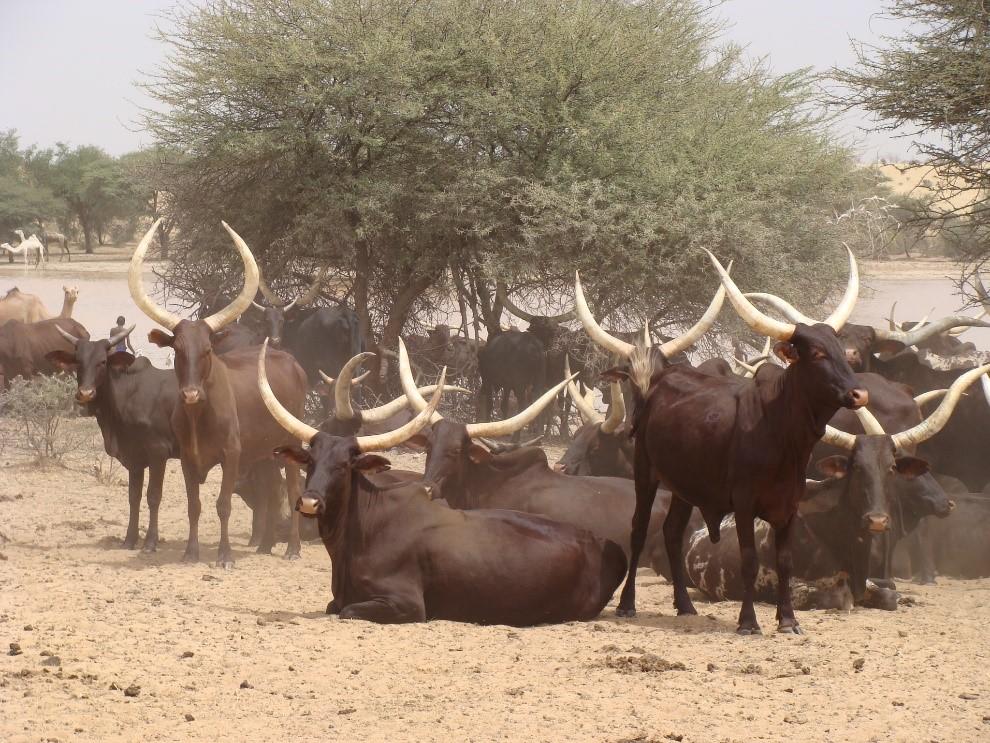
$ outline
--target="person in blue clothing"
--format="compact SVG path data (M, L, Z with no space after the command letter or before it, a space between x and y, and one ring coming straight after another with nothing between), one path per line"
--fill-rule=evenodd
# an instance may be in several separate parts
M130 335L128 335L114 346L113 350L114 352L123 351L129 351L136 356L136 352L131 342ZM116 319L116 325L109 333L108 338L124 330L125 322L124 316L118 316Z

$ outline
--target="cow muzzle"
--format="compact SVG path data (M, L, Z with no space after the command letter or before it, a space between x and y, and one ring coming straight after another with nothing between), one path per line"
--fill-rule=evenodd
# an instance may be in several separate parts
M852 409L863 408L867 406L869 402L869 392L865 389L859 388L855 388L846 393L846 407Z
M864 524L866 528L870 533L879 534L888 531L890 527L890 519L889 515L880 513L872 513L864 516Z
M297 501L296 510L301 514L307 516L317 516L319 512L319 499L312 496L304 495Z
M79 388L76 393L75 398L76 401L83 404L91 402L96 398L96 390L92 388Z
M189 387L181 389L181 394L182 400L185 405L196 405L202 401L203 397L201 390L193 387Z
M854 371L859 371L862 367L862 358L858 349L847 348L845 351L845 355L847 362Z
M935 514L937 518L946 518L956 509L956 504L954 500L949 500L946 507L943 509L938 509Z

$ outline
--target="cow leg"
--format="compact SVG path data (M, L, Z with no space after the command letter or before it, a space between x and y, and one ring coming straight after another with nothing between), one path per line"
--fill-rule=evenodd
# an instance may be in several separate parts
M754 605L755 589L755 582L758 570L758 560L755 547L754 518L751 514L742 512L737 510L736 514L737 534L740 548L741 562L741 573L743 580L744 592L737 630L738 634L744 635L761 634L761 630L756 617ZM784 582L780 579L778 583Z
M227 569L233 568L234 564L229 538L229 518L232 510L231 501L239 464L239 452L226 452L222 466L222 477L220 491L216 503L217 512L220 522L220 539L216 567Z
M934 558L931 532L929 528L929 518L922 519L915 530L906 537L906 544L910 560L911 569L914 582L927 585L936 583L936 571Z
M157 461L149 465L149 481L147 493L147 499L149 510L149 524L142 550L149 553L156 551L159 538L158 529L159 509L162 498L165 469L165 461Z
M669 509L662 528L665 548L670 566L671 577L674 588L674 604L678 615L697 615L696 610L688 595L683 554L683 538L685 530L693 510L693 505L672 494Z
M138 541L140 506L143 493L144 469L128 470L128 485L129 519L125 537L122 547L126 549L135 549Z
M347 605L340 610L339 615L341 619L355 619L387 624L422 622L426 619L425 609L421 596L416 599L411 598L405 599L393 596L388 598L382 597L362 602Z
M182 468L187 498L187 511L189 523L189 532L186 549L182 559L185 562L198 562L199 558L198 523L201 512L201 505L199 492L200 488L199 478L192 465L182 461Z
M791 590L791 578L793 571L792 537L794 520L793 516L784 526L774 529L777 580L777 609L778 633L784 633L803 634L794 613Z
M272 462L260 462L248 474L251 481L251 486L254 490L254 506L252 520L252 536L259 554L271 554L276 540L276 528L280 515L279 503L280 497L280 479L277 466Z
M302 518L296 508L298 500L301 496L301 481L299 469L294 463L288 463L285 468L287 500L291 516L290 534L284 559L292 560L301 558L300 522ZM277 517L279 510L276 503L275 511Z
M616 615L622 617L632 617L636 615L635 600L635 581L638 564L646 539L649 522L658 484L651 476L648 470L648 465L637 457L635 476L636 506L632 522L630 542L631 543L629 569L616 611Z

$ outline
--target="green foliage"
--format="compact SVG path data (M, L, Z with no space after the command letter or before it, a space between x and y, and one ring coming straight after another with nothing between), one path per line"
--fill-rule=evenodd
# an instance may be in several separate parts
M75 379L65 375L39 376L26 380L20 377L11 380L9 389L0 395L0 411L15 422L19 433L12 440L36 455L39 460L61 460L64 455L79 448L81 439L65 429L66 418L74 417L73 397L76 387Z
M764 66L745 63L739 49L717 45L719 29L703 4L687 0L578 0L564 4L553 0L228 0L176 11L169 62L147 87L163 106L146 117L161 146L184 155L162 171L181 238L166 285L188 301L240 274L218 223L224 218L249 241L272 285L294 291L315 265L328 263L338 271L336 285L353 294L359 316L390 345L409 318L449 302L452 274L462 279L474 308L492 330L499 321L491 286L497 277L551 296L569 296L575 268L583 271L594 304L618 322L654 318L673 323L694 319L718 285L699 248L733 259L743 287L803 296L807 312L831 293L843 262L834 215L844 210L858 177L849 153L831 139L826 121L812 111L813 79L806 71L775 77Z
M885 38L882 46L856 46L858 62L855 68L835 71L836 80L845 87L839 98L842 104L860 106L878 117L880 130L909 129L917 136L914 143L923 164L932 166L932 196L916 206L914 221L945 232L949 248L977 264L990 260L990 213L987 200L990 193L990 123L986 97L987 75L990 70L990 13L985 2L974 0L900 0L889 3L886 13L905 22L899 36Z
M0 132L0 242L7 242L13 239L13 229L25 229L26 234L30 234L32 224L58 212L64 208L49 189L34 182L26 174L23 154L18 150L18 138L14 131Z
M69 210L78 221L83 234L86 253L93 253L93 237L108 234L114 219L127 220L141 212L144 208L139 194L125 174L120 162L96 146L81 146L71 149L66 144L58 144L54 149L31 151L27 154L26 167L38 182L46 186L68 205Z

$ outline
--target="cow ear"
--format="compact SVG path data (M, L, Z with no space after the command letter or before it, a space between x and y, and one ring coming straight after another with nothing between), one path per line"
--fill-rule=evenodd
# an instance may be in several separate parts
M820 473L829 478L840 479L844 478L848 473L848 460L846 456L840 455L834 455L821 459L816 463L816 467Z
M929 464L926 460L910 456L897 457L895 461L895 466L899 474L904 476L909 479L913 479L928 473L930 468Z
M610 382L622 382L630 379L629 370L623 367L613 367L604 371L600 375L600 379Z
M312 458L309 452L295 446L281 446L273 449L273 454L278 458L304 466L308 466L312 462Z
M174 343L174 336L157 328L152 330L148 334L148 340L152 343L160 347L172 347Z
M121 371L125 370L131 366L135 360L135 358L131 353L124 351L120 351L112 353L108 357L108 362L111 368L117 371Z
M905 349L905 345L900 341L887 339L889 340L883 340L875 341L870 350L874 354L895 354Z
M418 451L424 451L430 449L430 442L428 437L421 433L417 433L405 441L403 445L411 449Z
M74 372L78 368L78 363L75 354L60 350L49 352L46 357L48 361L59 370L70 372Z
M372 474L389 470L391 466L390 460L382 456L375 454L363 454L356 459L353 463L353 468L365 474Z
M779 341L773 346L773 352L780 360L786 364L797 362L799 357L796 347L792 344L787 342Z
M493 458L493 454L487 449L479 445L472 442L468 450L468 457L472 463L477 464L488 462Z

